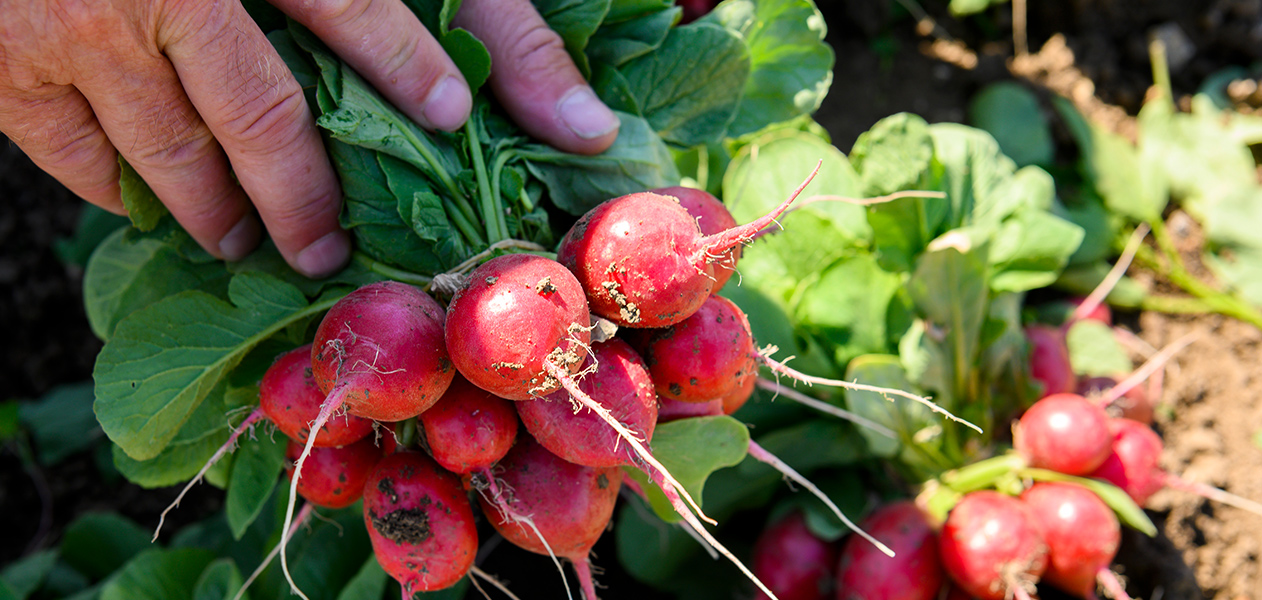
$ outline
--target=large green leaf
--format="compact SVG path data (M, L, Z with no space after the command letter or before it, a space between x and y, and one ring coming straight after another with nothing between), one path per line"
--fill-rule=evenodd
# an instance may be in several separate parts
M585 77L590 75L590 67L587 56L584 52L592 36L597 30L610 8L610 0L531 0L535 7L551 29L561 37L569 54Z
M53 465L73 453L85 449L101 439L103 434L96 422L96 418L92 410L93 397L93 385L91 381L57 386L37 402L22 404L19 413L23 423L36 443L40 462L45 465Z
M109 582L101 592L101 600L187 600L192 597L200 575L214 559L212 552L196 549L178 549L172 550L150 549L132 559Z
M151 547L152 533L127 518L115 513L87 513L74 520L65 531L60 547L61 558L68 565L94 581L102 579L115 571L137 554Z
M1025 86L1010 80L989 85L973 97L968 108L970 123L990 133L995 138L1004 154L1010 157L1019 165L1049 165L1054 157L1054 146L1049 125L1039 104L1037 96Z
M751 71L745 87L739 110L728 129L728 137L737 137L758 131L769 125L812 113L820 106L832 83L834 56L832 49L824 42L827 28L823 17L811 0L728 0L715 8L703 21L714 21L739 34L749 48Z
M388 576L374 556L368 558L358 572L342 590L337 597L337 600L380 600L385 590Z
M887 351L890 337L887 328L887 312L892 301L904 283L904 276L882 270L871 254L860 254L851 257L839 259L813 281L802 285L800 300L795 308L794 319L800 331L814 336L826 346L833 349L833 361L842 366L859 354Z
M209 565L200 576L194 588L192 600L232 600L244 582L242 575L234 562L228 558L220 558Z
M624 113L617 113L621 122L620 133L612 146L600 155L584 156L564 153L547 146L531 145L523 148L520 154L527 162L530 172L546 185L551 200L557 207L571 214L581 214L606 200L630 193L677 184L679 177L668 148L644 119Z
M972 246L968 237L958 232L951 232L931 243L928 251L921 255L907 288L923 319L917 333L911 331L904 340L922 351L916 353L906 344L900 348L900 355L912 381L925 389L937 391L938 403L949 410L967 397L970 373L981 346L981 333L989 300L986 279L986 248Z
M684 419L659 425L654 432L652 447L654 455L689 493L700 502L707 478L717 470L738 464L745 456L748 447L749 433L745 426L731 417L716 416ZM626 473L638 481L647 494L654 510L663 520L674 522L680 519L660 489L648 480L642 471L628 468Z
M850 151L850 161L862 180L861 194L870 195L883 195L896 191L915 187L929 167L934 154L934 148L927 124L922 117L908 113L899 113L880 120L868 131L859 136ZM931 232L937 229L937 219L930 219L925 228Z
M587 56L592 62L617 67L628 61L656 50L662 43L680 17L682 10L676 6L618 23L603 24L590 39L585 50Z
M248 527L259 515L276 486L285 462L285 450L288 439L283 436L261 435L242 444L237 450L230 476L226 501L226 516L235 538L240 539Z
M891 438L881 432L859 426L859 433L866 440L871 453L885 457L893 457L904 449L903 443L933 443L927 439L913 442L921 432L941 422L926 406L906 399L863 390L845 390L846 406L854 413L889 429L897 434L897 438ZM897 356L873 354L857 357L849 363L845 380L868 385L914 392L914 388Z
M26 556L4 567L0 572L0 593L7 591L18 600L24 600L33 594L38 590L53 568L59 553L55 550L43 550Z
M989 260L991 264L990 287L995 292L1022 292L1048 286L1055 281L1081 243L1085 232L1077 225L1046 212L1034 210L1023 210L1001 226L990 246Z
M749 53L740 38L722 27L711 24L699 23L671 30L658 50L630 61L619 68L643 115L663 139L679 146L691 146L716 141L721 138L741 101L741 94L749 74Z
M1018 194L1005 193L1016 170L1015 162L1002 154L996 141L987 132L955 123L938 123L928 127L933 143L937 182L933 188L946 192L949 209L943 228L952 229L976 223L992 228L1004 215L1013 213L1024 202L1034 203L1034 199Z
M1078 374L1093 376L1113 376L1129 374L1134 367L1125 348L1118 343L1111 327L1104 323L1089 319L1084 319L1074 323L1066 334L1066 342L1073 371Z
M1139 150L1128 140L1097 125L1091 124L1078 112L1069 101L1055 96L1052 101L1079 145L1081 168L1087 180L1092 183L1110 210L1136 220L1149 221L1159 217L1168 200L1168 181L1153 160L1141 160Z
M157 227L161 219L169 214L167 208L143 179L127 161L120 155L118 159L120 170L120 176L121 200L134 227L141 231L150 231Z
M252 348L290 324L327 310L341 294L335 292L309 304L300 291L272 276L253 272L234 276L228 289L232 304L201 292L191 291L168 297L126 317L99 354L94 372L96 384L96 413L106 434L133 459L144 460L156 457L210 392Z
M58 257L62 262L82 267L86 265L92 253L110 234L129 225L129 220L125 217L114 214L92 204L83 204L79 216L75 231L71 237L57 239L53 245Z

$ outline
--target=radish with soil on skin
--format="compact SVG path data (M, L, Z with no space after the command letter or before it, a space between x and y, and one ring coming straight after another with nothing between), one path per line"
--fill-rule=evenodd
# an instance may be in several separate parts
M405 599L416 593L444 589L454 584L467 574L477 553L478 542L476 526L471 506L458 478L421 453L413 451L401 451L382 459L374 469L364 487L364 520L377 560L384 570L402 586Z
M579 578L584 599L597 599L587 555L609 523L623 476L619 467L586 467L569 462L553 454L527 435L523 435L499 464L505 497L497 499L512 512L506 515L492 499L480 496L479 501L492 526L511 543L534 553L565 558L571 562ZM512 515L528 515L530 523L520 522Z
M1205 498L1257 514L1262 515L1262 504L1205 484L1189 481L1161 469L1159 465L1163 447L1162 439L1148 426L1139 422L1115 417L1108 422L1113 436L1111 452L1101 466L1091 473L1091 477L1105 480L1122 489L1139 505L1144 506L1152 495L1166 487L1192 493Z
M1100 466L1109 454L1112 443L1108 416L1104 409L1079 395L1062 393L1047 396L1034 403L1013 426L1013 446L1031 467L1047 469L1071 475L1086 475Z
M770 213L748 224L738 226L713 235L703 235L695 219L675 199L648 192L634 193L604 202L582 216L566 234L560 243L557 259L573 272L587 294L591 312L626 327L641 328L664 327L682 321L695 312L712 292L715 282L713 264L723 259L724 253L751 239L785 210L818 172L818 166L789 197Z
M310 424L319 416L320 408L326 397L315 381L311 363L312 345L307 344L280 355L264 375L259 388L260 407L269 420L283 433L292 440L306 441L310 432ZM317 434L314 443L315 447L335 447L350 444L366 437L373 431L374 425L371 419L346 414L328 421Z
M1043 384L1042 396L1048 396L1060 393L1074 393L1077 388L1077 377L1072 368L1064 334L1060 329L1042 325L1033 325L1026 327L1025 332L1030 349L1029 363L1031 377Z
M979 600L1001 600L1014 597L1020 600L1029 600L1037 582L1047 566L1047 547L1028 508L1017 499L994 491L983 490L966 494L951 511L938 536L939 554L945 571L963 590Z
M1114 600L1131 600L1109 567L1117 552L1121 539L1120 524L1115 514L1097 495L1086 488L1075 484L1056 482L1038 482L1023 492L1020 499L1030 510L1048 548L1048 564L1041 580L1084 600L1096 600L1095 590L1099 582Z
M359 500L363 494L364 484L376 464L383 457L382 449L371 439L366 438L341 447L315 447L309 456L303 476L297 483L297 493L310 503L323 508L336 509L347 507ZM286 466L287 477L293 478L293 463L304 449L301 443L291 440L287 443L286 456L289 462Z
M893 558L873 551L874 547L858 538L848 538L843 546L837 571L837 587L835 600L932 600L937 597L946 577L938 553L938 544L935 532L922 511L912 501L904 500L888 504L877 509L862 521L861 526L872 535L886 543L895 553Z
M529 254L510 254L491 259L470 273L467 284L456 293L449 304L446 320L446 343L456 368L470 383L499 397L511 400L524 400L556 391L561 385L545 368L545 362L558 366L571 375L578 373L586 357L590 339L590 316L584 291L572 274L556 261Z
M676 198L681 206L695 219L703 235L714 235L739 225L721 200L704 190L679 186L653 189L648 191L661 195ZM711 293L716 293L723 287L733 274L742 252L741 246L737 246L724 253L720 259L713 263L715 282Z
M781 600L823 600L828 597L832 587L833 569L836 559L836 550L834 545L815 536L809 529L802 514L795 510L764 529L755 542L751 557L751 567L755 574L767 584ZM754 600L766 600L768 596L755 592Z
M391 281L368 284L343 297L327 312L317 329L312 348L312 368L317 384L328 394L311 428L319 432L335 413L344 408L350 414L381 421L399 421L416 416L434 404L445 392L455 375L443 336L444 316L441 306L428 295L409 285ZM315 436L309 435L295 464L284 528L291 523L297 488L306 459L314 446ZM293 582L288 567L287 556L282 546L281 556L282 570L295 593L306 598Z
M648 342L644 357L658 395L686 402L706 402L732 394L748 385L757 375L757 354L747 316L730 300L720 296L709 296L692 316L674 325L657 331Z

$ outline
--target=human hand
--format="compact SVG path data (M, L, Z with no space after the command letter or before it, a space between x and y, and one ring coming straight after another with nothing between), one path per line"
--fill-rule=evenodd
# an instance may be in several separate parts
M299 84L238 1L160 0L0 0L0 130L37 164L86 201L123 215L117 155L125 157L188 232L211 254L229 260L242 259L261 239L260 219L288 263L307 276L320 277L341 268L349 256L350 240L337 223L342 195ZM489 84L507 111L526 132L562 150L587 154L602 152L616 138L618 121L590 90L560 42L527 0L465 0L454 22L485 41L494 65ZM457 130L469 116L471 99L467 84L452 61L401 0L271 0L275 6L310 29L407 115L428 129Z

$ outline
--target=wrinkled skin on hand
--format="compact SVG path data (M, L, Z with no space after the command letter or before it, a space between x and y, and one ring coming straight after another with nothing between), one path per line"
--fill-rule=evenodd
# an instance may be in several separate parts
M336 223L342 195L301 90L290 71L237 0L0 0L0 130L36 163L85 200L118 214L124 213L119 186L119 154L135 168L180 223L208 252L227 260L241 259L257 245L264 226L287 261L304 275L319 277L339 269L348 257L349 239ZM466 0L454 22L486 42L494 65L489 86L525 131L560 149L585 154L602 152L616 137L618 120L593 94L569 58L559 37L552 32L527 0ZM471 105L469 88L455 65L401 0L271 0L275 6L310 29L400 109L428 129L455 130L467 120Z

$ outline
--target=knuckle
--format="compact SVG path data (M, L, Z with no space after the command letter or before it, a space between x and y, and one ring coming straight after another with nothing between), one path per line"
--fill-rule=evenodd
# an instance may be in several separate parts
M224 134L240 144L243 152L263 154L278 152L299 141L311 119L302 90L296 86L269 86L261 93L249 94L232 115L228 116L223 122Z
M515 77L527 80L546 80L559 71L569 60L562 38L541 20L535 20L519 29L509 41L508 59Z
M300 196L291 201L277 203L269 208L266 219L269 223L269 229L275 227L280 230L298 232L322 231L335 221L341 202L340 195L335 192L326 192L310 196Z
M371 0L304 0L295 7L301 21L308 19L325 22L328 27L337 27L355 19L366 11L371 4Z
M216 143L212 135L203 122L182 110L151 112L141 117L137 125L137 134L132 137L134 144L126 151L129 161L145 166L177 169L194 165L216 150Z

